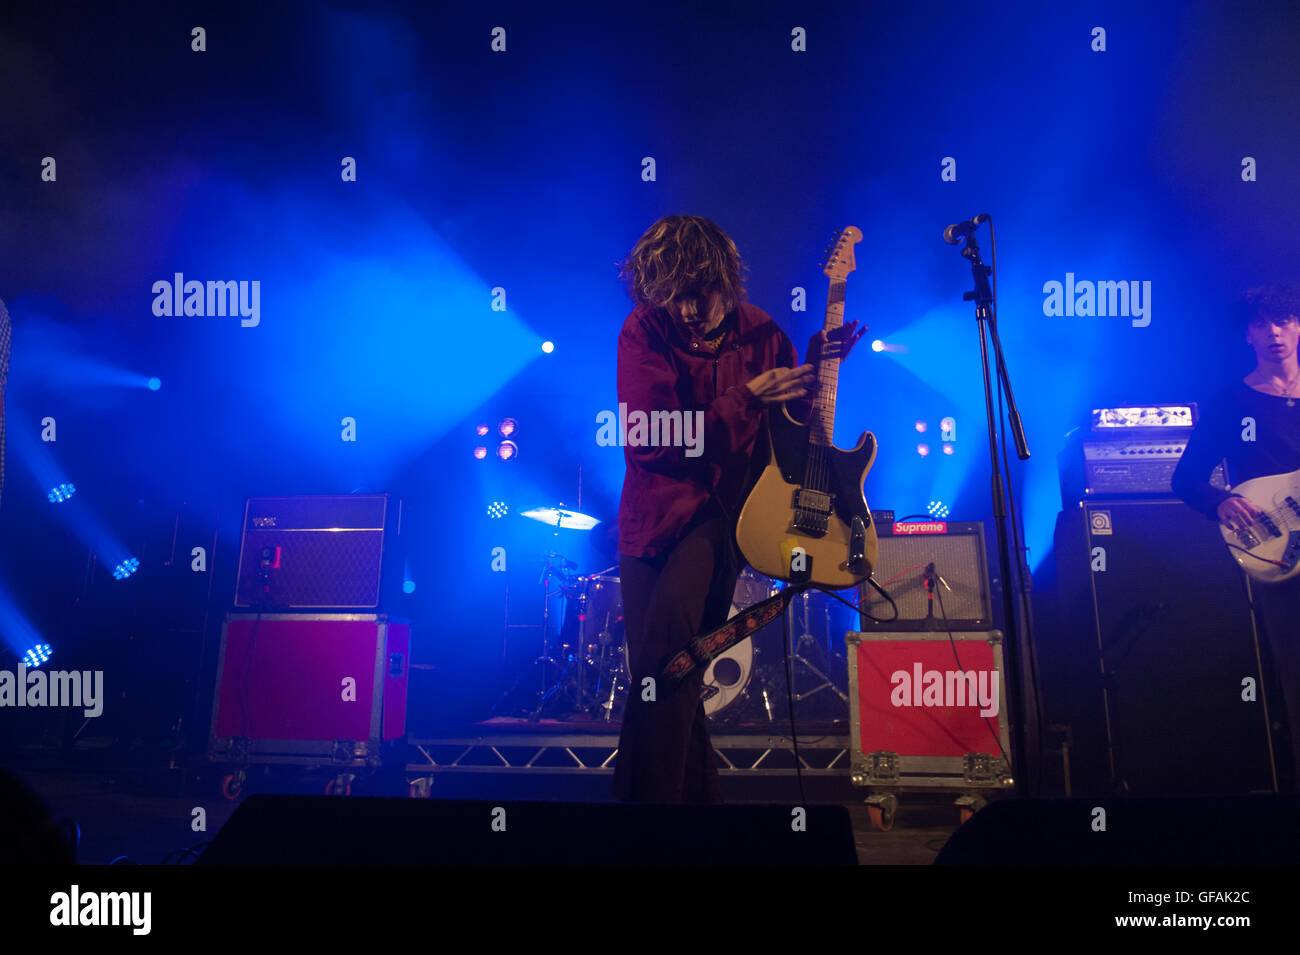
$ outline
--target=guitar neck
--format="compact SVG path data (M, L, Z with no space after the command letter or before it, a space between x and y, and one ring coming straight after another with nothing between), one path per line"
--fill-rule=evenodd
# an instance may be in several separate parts
M840 359L824 359L819 364L817 389L809 425L809 439L812 443L828 446L832 446ZM842 279L830 279L824 329L828 333L843 325L846 281Z

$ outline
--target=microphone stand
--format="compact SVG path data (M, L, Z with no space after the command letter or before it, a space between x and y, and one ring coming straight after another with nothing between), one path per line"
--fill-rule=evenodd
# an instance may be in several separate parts
M961 256L970 262L975 288L963 294L964 301L974 301L979 335L991 468L991 488L997 538L1005 632L1003 644L1005 670L1014 736L1012 746L1015 793L1022 798L1027 795L1027 754L1019 633L1013 587L1005 494L997 439L998 425L995 415L988 346L985 331L985 323L995 351L999 386L1006 395L1010 424L1019 460L1027 460L1030 454L1006 369L993 310L994 297L988 281L991 268L983 264L973 231L966 236Z

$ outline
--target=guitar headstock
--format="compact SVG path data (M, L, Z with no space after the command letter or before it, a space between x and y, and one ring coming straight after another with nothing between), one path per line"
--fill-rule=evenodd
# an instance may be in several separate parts
M837 233L825 251L821 264L825 275L832 279L844 280L856 267L854 247L862 238L861 230L854 226L849 226Z

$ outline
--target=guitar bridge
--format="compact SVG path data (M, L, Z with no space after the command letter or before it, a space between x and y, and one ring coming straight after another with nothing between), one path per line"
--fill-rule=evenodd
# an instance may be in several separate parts
M792 523L795 529L813 536L825 535L829 525L829 518L832 508L832 496L825 492L800 487L794 495L794 517Z

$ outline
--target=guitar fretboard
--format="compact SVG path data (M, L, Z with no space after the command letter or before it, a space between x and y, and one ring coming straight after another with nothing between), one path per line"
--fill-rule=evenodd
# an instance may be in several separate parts
M809 427L809 439L812 443L827 446L832 445L840 359L821 360L818 371L818 380ZM843 325L846 281L831 279L829 287L824 329L828 333Z

